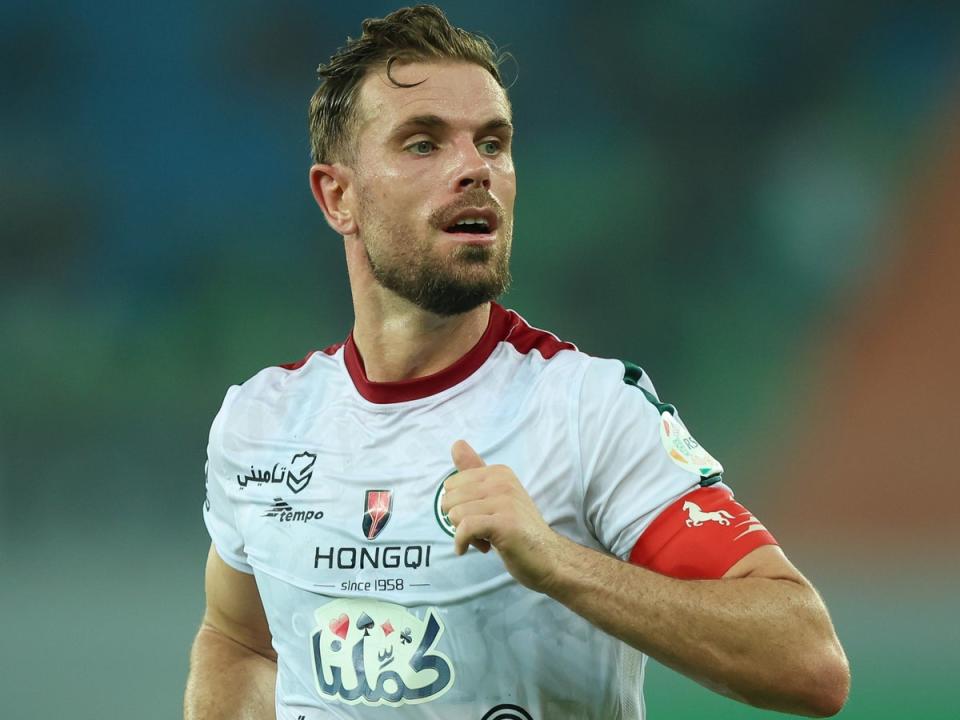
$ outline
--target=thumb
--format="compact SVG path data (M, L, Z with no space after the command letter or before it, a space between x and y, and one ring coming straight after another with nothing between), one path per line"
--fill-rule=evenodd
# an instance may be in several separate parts
M451 453L454 464L458 471L463 471L483 467L485 466L485 462L469 444L464 440L457 440L452 447Z

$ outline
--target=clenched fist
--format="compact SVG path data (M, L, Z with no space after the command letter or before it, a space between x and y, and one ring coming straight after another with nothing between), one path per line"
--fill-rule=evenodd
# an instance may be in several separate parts
M488 466L467 442L459 439L452 447L452 457L458 473L447 479L441 507L456 529L454 540L457 555L463 555L471 544L485 554L492 547L497 551L510 574L525 587L546 593L561 560L565 539L547 525L531 498L510 468L503 465Z

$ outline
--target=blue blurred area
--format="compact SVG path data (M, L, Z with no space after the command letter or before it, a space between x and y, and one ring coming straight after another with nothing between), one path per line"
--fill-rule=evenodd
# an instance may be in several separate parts
M66 713L72 718L117 716L166 717L177 708L188 643L202 608L201 570L207 541L199 515L206 430L228 385L343 338L350 329L351 309L339 239L326 227L307 187L306 102L316 85L315 69L368 16L384 15L397 5L373 2L94 3L6 0L0 6L0 451L0 618L19 635L0 652L0 666L26 656L35 666L143 651L144 671L166 689L148 709L113 685L106 669L61 698L56 690L38 699L26 674L0 672L0 686L23 718ZM892 257L883 232L914 172L930 157L929 130L957 87L960 4L936 2L573 2L443 2L454 23L487 34L516 57L505 67L515 111L519 197L510 306L593 354L629 358L643 365L725 465L736 470L784 410L809 334ZM28 604L34 628L47 628L74 612L102 631L69 653L48 637L32 649L14 610ZM152 628L150 653L125 633L145 624ZM743 476L737 487L763 493L757 480ZM127 620L113 624L118 592ZM88 715L81 696L99 687ZM140 597L127 579L151 590ZM129 679L132 694L149 684ZM138 557L156 573L141 573Z

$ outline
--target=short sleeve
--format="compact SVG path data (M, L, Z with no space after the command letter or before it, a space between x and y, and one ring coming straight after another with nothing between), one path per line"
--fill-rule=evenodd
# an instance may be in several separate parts
M579 431L584 500L584 521L600 544L617 557L627 559L639 537L659 513L686 493L701 486L715 484L721 479L722 467L689 434L673 407L660 401L650 380L638 367L615 360L592 359L583 379L579 411Z
M206 477L206 495L203 514L207 530L220 557L229 565L239 571L252 574L253 570L247 561L243 539L237 527L233 502L227 490L228 484L231 480L225 469L222 438L224 426L227 422L230 408L240 390L239 386L233 386L228 390L220 410L212 423L207 450Z

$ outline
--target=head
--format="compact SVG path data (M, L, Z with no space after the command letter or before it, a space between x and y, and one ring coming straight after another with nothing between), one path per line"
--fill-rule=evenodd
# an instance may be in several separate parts
M484 39L450 25L441 11L430 5L399 10L382 19L364 21L362 37L350 41L320 71L323 82L310 101L310 127L313 162L310 186L331 227L344 237L354 296L369 286L442 316L463 313L502 294L509 281L508 263L512 238L515 179L511 150L511 109L492 48Z

